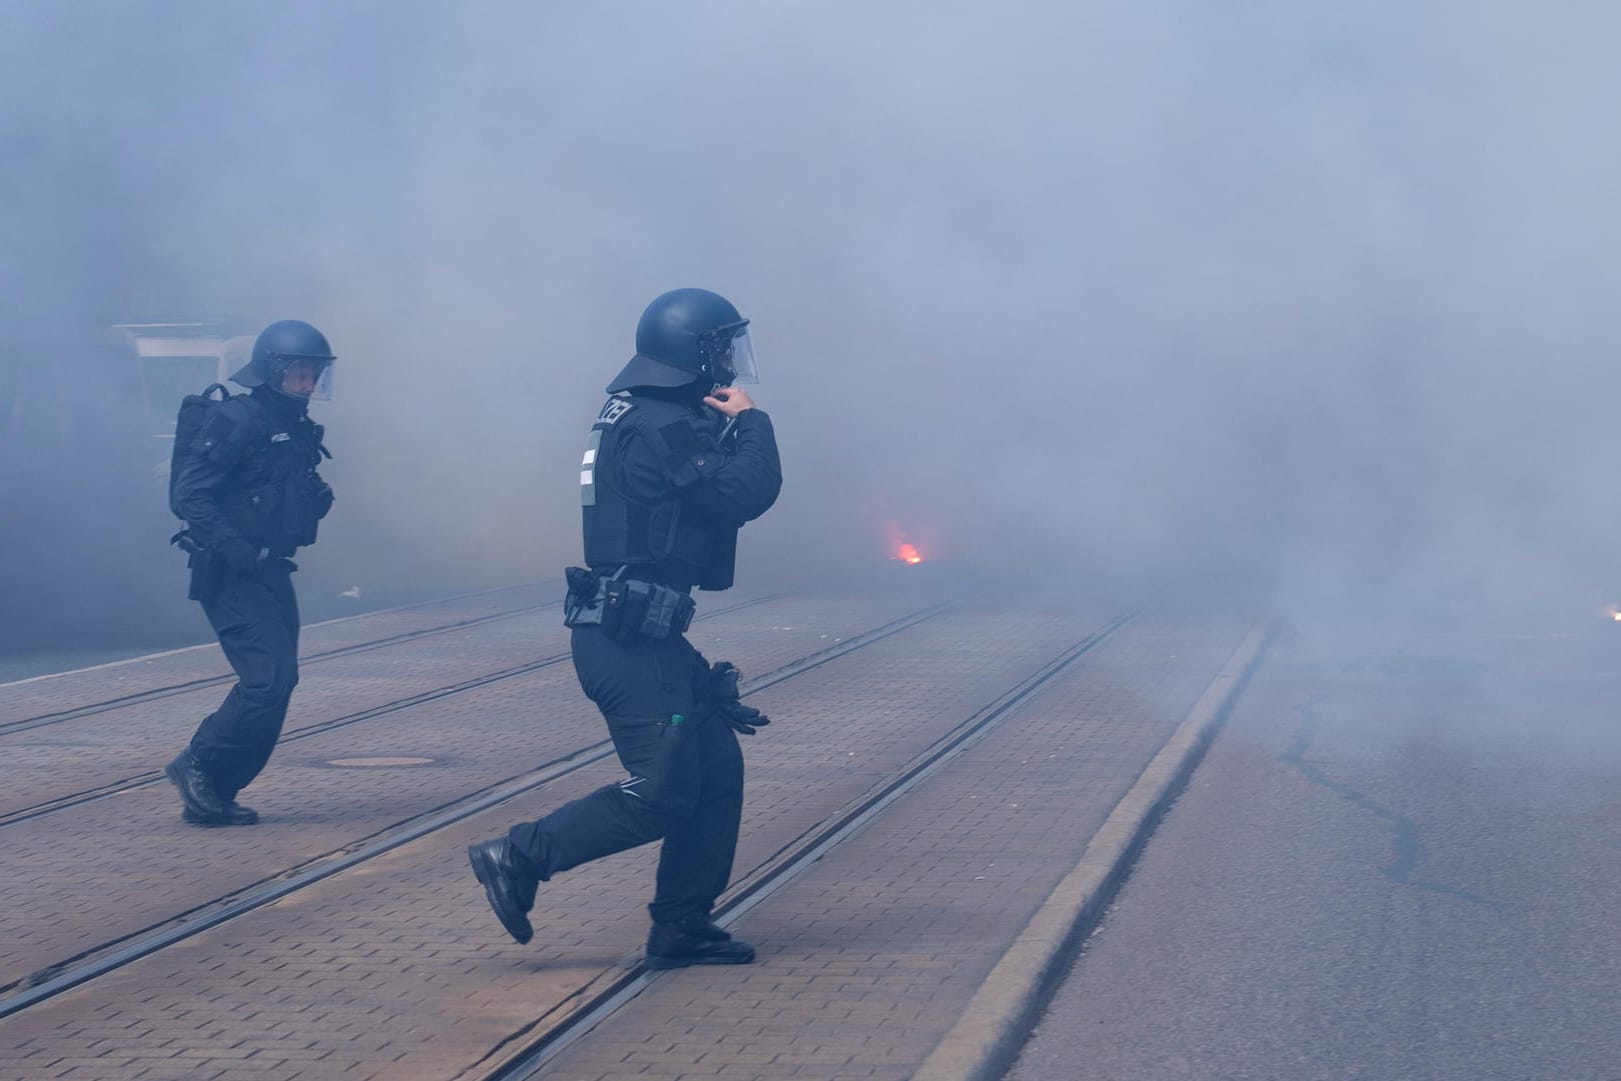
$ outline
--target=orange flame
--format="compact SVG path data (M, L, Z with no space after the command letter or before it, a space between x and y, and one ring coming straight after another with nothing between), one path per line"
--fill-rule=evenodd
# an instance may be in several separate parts
M915 565L923 562L923 558L917 547L910 542L898 522L892 520L885 523L886 547L890 550L892 558L908 565Z

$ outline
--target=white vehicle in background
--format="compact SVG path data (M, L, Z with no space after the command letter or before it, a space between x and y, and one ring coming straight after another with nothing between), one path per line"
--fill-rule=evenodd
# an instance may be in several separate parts
M230 387L229 376L248 361L254 338L239 321L223 320L204 322L152 322L116 324L111 330L134 355L140 380L141 395L145 405L147 424L154 442L153 469L156 479L166 486L173 445L176 416L182 398L217 383Z

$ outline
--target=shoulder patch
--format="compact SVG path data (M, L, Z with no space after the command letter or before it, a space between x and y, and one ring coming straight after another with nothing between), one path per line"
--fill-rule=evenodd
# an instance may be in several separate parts
M700 448L699 436L692 424L683 420L660 427L659 433L671 455L676 459L683 459L696 453Z
M619 398L610 398L601 411L597 420L598 424L612 425L636 407L630 400Z
M271 433L246 394L230 398L221 404L202 432L200 449L214 465L222 467L232 466L245 455L258 453L268 444Z
M700 432L688 418L658 428L658 435L665 453L664 468L666 475L677 488L683 488L715 474L722 464L722 456L713 452L714 446L713 439Z
M220 408L213 415L204 429L205 446L211 446L216 443L228 439L233 431L237 428L237 421Z

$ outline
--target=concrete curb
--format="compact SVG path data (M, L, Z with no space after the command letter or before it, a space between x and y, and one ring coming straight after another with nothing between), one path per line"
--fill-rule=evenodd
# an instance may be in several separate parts
M985 980L960 1018L912 1076L912 1081L996 1081L1012 1063L1085 937L1089 934L1160 817L1196 767L1210 741L1260 662L1272 634L1269 625L1255 626L1090 841L1076 866L1060 881Z

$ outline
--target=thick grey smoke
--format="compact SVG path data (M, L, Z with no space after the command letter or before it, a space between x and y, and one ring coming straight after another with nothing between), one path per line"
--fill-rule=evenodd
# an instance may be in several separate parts
M788 482L780 507L746 533L744 575L784 578L889 559L897 531L929 557L1050 572L1054 581L1110 592L1217 589L1298 606L1411 604L1465 610L1543 602L1585 612L1621 595L1615 425L1618 154L1604 112L1621 87L1604 51L1621 18L1605 5L1196 3L960 5L782 4L13 3L0 11L0 88L5 100L0 272L14 324L100 325L155 312L306 318L328 331L342 359L329 421L339 504L304 579L323 588L472 585L548 576L577 556L576 459L603 385L629 353L640 307L664 288L697 284L726 293L753 319L765 371L758 397L779 422ZM178 565L157 530L95 543L150 553L135 565L178 592Z

